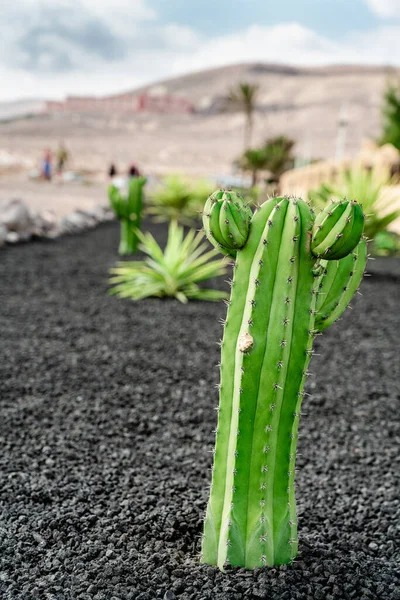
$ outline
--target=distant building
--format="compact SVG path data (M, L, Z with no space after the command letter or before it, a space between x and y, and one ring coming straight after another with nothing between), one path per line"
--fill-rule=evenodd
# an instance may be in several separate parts
M143 112L160 113L190 113L194 111L193 105L185 98L165 93L155 93L159 91L154 89L154 93L146 92L136 95L128 93L114 96L103 97L87 96L68 96L65 101L48 101L46 104L46 109L49 113L72 112L86 112L135 113Z

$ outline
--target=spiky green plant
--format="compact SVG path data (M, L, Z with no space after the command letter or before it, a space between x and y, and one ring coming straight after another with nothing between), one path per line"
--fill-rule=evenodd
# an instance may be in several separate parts
M225 563L248 568L289 563L296 557L298 547L294 480L299 418L314 337L341 315L362 279L366 260L366 244L360 238L363 215L358 203L340 202L321 213L315 222L313 212L303 200L285 197L268 200L249 220L235 194L216 192L209 201L203 216L206 234L213 244L219 243L226 253L236 248L234 276L221 349L220 399L211 490L206 514L202 547L202 562L224 568ZM228 205L229 215L223 224L228 245L220 239L221 216L225 211L223 204ZM220 216L214 220L214 210Z
M119 255L126 255L132 254L136 251L138 243L138 237L137 233L140 229L142 217L143 203L143 188L146 182L146 178L142 177L134 177L129 181L127 195L114 185L109 186L109 196L110 204L120 222L120 234Z
M137 232L140 242L139 249L147 255L143 261L122 262L110 271L112 275L110 282L113 286L111 293L123 298L130 298L136 301L150 296L161 297L174 297L184 304L190 299L214 301L225 298L226 294L222 291L202 288L197 283L222 275L226 272L226 268L221 260L214 260L218 253L214 250L206 251L207 245L202 242L203 237L201 232L196 234L194 230L190 230L185 237L183 228L173 221L169 225L168 241L164 252L150 233Z
M148 212L153 216L155 221L160 222L166 222L175 220L185 225L192 226L200 217L204 203L212 190L212 186L207 180L199 179L192 180L186 177L179 175L167 175L155 188L150 195Z
M315 190L309 192L309 198L311 202L316 208L321 209L328 205L331 200L336 200L344 197L351 199L356 198L362 204L366 219L364 230L364 234L368 239L373 240L378 233L386 230L393 221L400 217L400 210L392 208L393 199L389 196L385 199L383 191L384 187L390 184L390 180L383 179L376 171L359 168L355 168L341 173L341 179L337 185L322 184L319 189Z

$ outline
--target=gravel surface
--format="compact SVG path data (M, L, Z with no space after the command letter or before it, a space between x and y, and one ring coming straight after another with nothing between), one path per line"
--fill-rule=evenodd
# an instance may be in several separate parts
M219 319L225 314L224 304L193 303L183 306L175 301L151 299L135 304L107 296L107 271L116 259L118 225L112 222L90 232L52 242L32 243L0 251L0 375L1 379L0 462L0 599L43 600L263 599L268 600L400 600L399 547L400 508L398 479L399 405L399 277L368 277L349 312L317 341L309 387L301 424L297 481L299 518L300 556L293 566L221 572L197 562L209 479L217 400ZM165 227L156 227L157 239L165 239Z

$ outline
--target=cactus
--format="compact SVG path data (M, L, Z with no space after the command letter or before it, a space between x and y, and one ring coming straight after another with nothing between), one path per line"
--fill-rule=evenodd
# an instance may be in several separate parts
M140 230L143 204L143 187L146 182L146 178L142 177L134 177L129 181L128 192L127 196L123 195L120 189L113 185L109 186L109 196L110 204L120 222L121 231L120 232L120 242L118 251L120 255L127 255L132 254L136 251L139 240L136 231Z
M249 227L252 216L251 208L246 204L240 194L218 190L208 198L204 208L204 216L203 221L205 233L207 238L216 248L220 249L222 253L235 257L237 250L243 247L247 240L249 232Z
M319 217L316 226L312 209L303 200L285 197L268 200L249 220L244 216L241 225L242 238L247 238L241 246L235 246L236 259L231 293L221 348L220 399L212 480L204 527L201 561L223 569L225 563L248 568L289 563L296 557L298 544L294 480L299 418L314 337L340 316L361 281L366 261L365 243L358 228L349 244L347 227L360 215L354 204L344 201L339 211L347 216L334 222L334 242L345 237L349 255L341 260L336 260L339 250L325 252L332 246L325 214ZM213 243L216 239L226 253L232 251L239 213L235 197L217 192L210 198L203 215L204 230ZM228 204L227 214L237 216L234 224L230 218L223 225L232 229L233 239L228 232L225 245L220 235L221 220L213 219L213 211L222 201ZM324 258L318 257L326 239ZM324 237L318 236L322 220ZM242 234L247 226L247 235Z
M355 201L350 202L343 200L342 201L332 202L330 206L326 208L317 216L313 233L311 247L313 253L318 256L322 256L330 260L336 259L340 259L348 255L357 245L363 232L364 222L364 216L361 206Z

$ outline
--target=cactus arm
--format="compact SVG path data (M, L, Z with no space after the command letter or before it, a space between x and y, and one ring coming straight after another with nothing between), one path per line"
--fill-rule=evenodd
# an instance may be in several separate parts
M242 216L238 212L233 210L229 207L230 213L230 218L239 230L240 234L244 239L246 241L248 237L249 233L249 229L248 224L251 220L253 215L251 208L246 204L243 208L243 213L248 218L244 221Z
M336 202L321 212L318 216L315 222L315 232L313 236L313 250L314 254L318 254L319 251L324 252L327 245L329 248L329 243L326 243L324 248L322 245L327 236L329 236L332 232L333 227L337 225L346 209L346 204L343 202ZM335 240L335 234L332 237L331 243ZM339 229L336 233L341 230Z
M236 250L229 247L224 248L223 241L219 236L219 217L220 207L216 206L214 212L213 210L215 201L210 196L205 205L203 215L203 225L205 234L207 238L213 246L227 256L236 257Z
M229 203L224 203L220 212L219 218L220 228L223 238L229 242L231 238L236 240L238 247L242 247L246 242L248 236L248 232L246 227L244 235L234 219L234 214Z
M319 235L322 239L321 243L314 246L313 250L315 255L323 255L325 252L325 247L332 248L337 240L337 235L341 235L343 228L342 221L350 217L351 213L351 207L350 204L346 207L343 205L339 205L332 215L327 217L316 237ZM339 215L339 208L343 212L335 223L331 222Z
M236 194L219 190L210 196L206 202L203 214L203 225L205 234L210 243L224 254L235 258L238 250L244 246L248 237L250 224L252 213L251 209L244 201L240 194Z
M346 200L334 202L331 206L327 207L318 215L314 225L312 239L312 252L317 256L329 260L336 260L344 257L352 251L357 245L361 238L364 225L364 216L361 206L355 201L350 202Z
M353 251L362 236L364 225L364 215L361 206L353 203L353 210L351 214L348 218L351 226L344 229L342 237L336 240L332 247L331 252L335 254L339 259L343 258Z
M319 291L317 305L318 316L316 317L315 328L321 332L335 322L344 312L358 288L362 280L367 260L367 246L366 241L362 239L355 250L346 257L338 261L321 261L321 265L324 270L319 279Z

